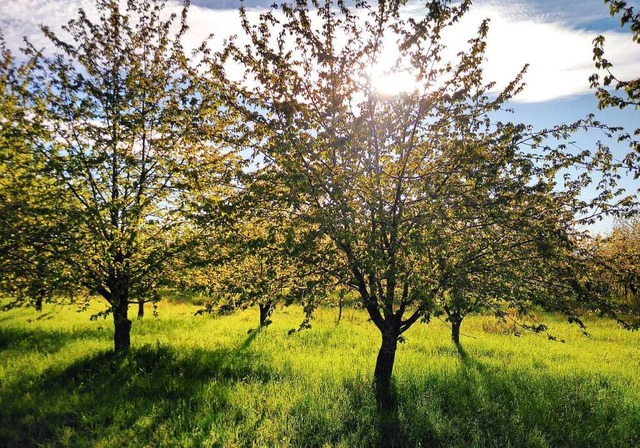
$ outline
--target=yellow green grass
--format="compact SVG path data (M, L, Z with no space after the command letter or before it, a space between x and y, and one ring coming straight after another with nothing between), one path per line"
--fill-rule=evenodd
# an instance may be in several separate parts
M487 447L640 447L640 334L622 331L611 321L588 319L590 338L553 315L545 318L555 335L568 341L563 344L535 334L513 335L485 331L489 317L473 316L463 323L465 356L461 356L450 342L448 329L441 321L416 325L406 333L407 342L399 346L394 373L398 404L397 415L388 416L398 429L390 438L380 436L380 420L370 384L380 336L363 311L346 309L340 324L335 324L337 309L318 309L312 329L287 335L303 318L299 307L276 309L271 327L263 331L246 333L257 325L257 310L249 310L227 317L193 316L197 306L160 302L158 319L150 316L133 323L131 354L120 357L112 356L112 320L89 321L90 313L64 309L48 320L38 320L34 310L14 310L0 315L0 446L204 446L239 447L266 446L353 447L380 446L380 440L393 441L396 446Z

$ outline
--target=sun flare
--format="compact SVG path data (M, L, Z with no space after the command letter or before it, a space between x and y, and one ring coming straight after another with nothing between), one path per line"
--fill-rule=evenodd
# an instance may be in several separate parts
M415 90L417 81L415 76L406 71L397 72L393 72L386 70L376 70L374 69L371 76L371 83L373 88L377 93L390 96L395 96L402 93L408 93Z

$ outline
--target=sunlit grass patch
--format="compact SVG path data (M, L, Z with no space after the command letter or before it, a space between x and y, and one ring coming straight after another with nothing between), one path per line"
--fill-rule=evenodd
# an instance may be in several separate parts
M288 334L303 319L299 307L277 308L269 328L257 331L257 310L247 310L227 317L193 316L198 307L183 303L160 302L158 318L134 319L131 353L116 357L111 352L112 320L89 321L89 314L65 309L49 320L36 320L34 310L16 310L3 314L0 329L0 438L6 446L57 445L92 446L380 446L381 418L377 412L370 380L381 336L362 310L345 309L340 323L336 325L337 309L320 308L310 330ZM397 446L518 446L525 447L580 446L640 446L640 358L637 354L639 334L622 331L613 322L589 319L590 338L553 315L544 317L552 329L565 343L548 341L543 335L528 334L518 335L486 333L482 328L488 317L470 316L463 325L463 355L450 342L449 329L440 321L416 326L406 333L406 342L399 347L393 381L398 398L398 413L390 417L397 430L392 436Z

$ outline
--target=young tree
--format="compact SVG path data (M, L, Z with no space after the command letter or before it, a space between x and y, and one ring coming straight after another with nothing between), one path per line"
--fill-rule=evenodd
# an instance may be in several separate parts
M55 295L73 291L70 273L65 271L65 267L48 254L46 247L56 237L64 216L66 195L63 189L39 173L45 167L45 161L37 152L38 143L48 135L44 126L33 118L39 114L38 105L31 103L29 90L34 67L31 59L18 66L12 54L5 46L4 41L0 35L0 174L0 259L3 273L0 277L0 290L12 296L14 300L4 305L5 309L24 304L31 305L41 312L44 302L52 301Z
M235 310L257 306L259 311L259 328L264 328L271 323L270 317L278 304L288 305L298 303L311 310L311 299L328 284L325 272L318 263L308 262L309 254L303 258L299 252L309 231L299 219L293 209L277 199L287 195L283 190L277 191L271 190L274 184L264 179L270 179L269 168L259 168L255 162L252 171L243 175L243 186L226 198L226 223L221 223L216 218L218 211L209 211L201 217L200 226L216 229L205 240L215 240L216 244L202 244L192 253L186 256L183 283L188 289L205 292L210 298L203 312L229 313ZM309 315L305 317L302 327L307 327Z
M292 194L286 200L296 204L310 228L317 229L316 239L328 238L332 243L320 252L332 258L333 274L359 293L361 303L380 332L382 341L373 373L379 407L392 408L391 380L398 340L417 321L428 318L446 292L463 293L468 282L476 282L481 272L497 272L493 258L500 264L517 263L516 253L524 246L539 252L567 238L568 220L581 188L590 182L587 175L568 176L564 182L555 180L558 173L582 163L594 168L608 156L605 149L595 155L570 153L563 147L545 147L544 136L564 139L573 126L559 127L536 135L527 126L491 121L491 115L521 89L521 75L495 95L493 84L484 82L482 68L488 24L485 20L455 63L443 61L442 30L455 24L471 4L466 1L454 6L442 1L429 1L423 17L408 17L400 14L398 2L379 1L376 8L358 1L353 9L341 1L301 2L265 12L254 25L242 10L243 27L250 43L245 46L230 45L226 54L246 67L244 78L233 84L247 120L252 123L257 146L265 162L275 167L274 184L284 183ZM382 93L375 79L381 65L392 73L386 78L409 75L407 91L392 95ZM496 283L495 295L508 295L507 281ZM515 268L506 270L516 281L524 275ZM388 67L383 66L383 55L396 52ZM552 209L539 221L537 213L545 207ZM612 197L611 189L603 188L600 197Z
M444 245L456 249L449 252L452 256L440 261L441 269L451 273L445 292L438 297L437 303L446 315L452 331L452 340L456 345L460 345L460 327L465 316L478 310L489 311L504 320L508 309L517 309L517 316L536 322L534 311L544 308L563 312L573 321L582 325L578 315L586 303L595 301L578 282L583 275L578 249L589 236L586 232L577 230L581 212L587 213L599 200L568 206L570 199L549 177L532 189L526 189L524 184L495 182L507 188L497 195L508 200L500 207L485 207L492 202L478 197L474 202L485 206L481 209L467 206L457 208L464 219L453 221L441 231ZM548 328L541 323L527 324L516 322L524 328L539 332ZM516 195L511 198L508 190L513 188ZM532 181L525 176L520 181ZM513 206L520 207L514 214ZM593 215L588 215L587 220L591 220ZM476 188L476 193L483 191Z
M83 9L64 27L65 35L61 37L44 25L41 30L59 52L50 57L30 46L27 52L37 60L39 70L33 94L44 107L41 118L52 138L42 149L48 178L65 187L69 197L64 231L52 242L50 251L78 275L83 286L107 300L114 319L116 353L130 347L131 322L128 317L129 303L153 297L151 290L169 260L186 246L187 232L180 227L193 198L190 188L200 173L207 173L208 180L221 180L226 161L232 154L220 150L225 116L220 104L220 85L202 76L202 65L211 63L205 43L189 58L181 42L187 28L188 2L184 3L180 15L166 13L164 1L129 1L122 8L117 0L97 0L98 20L92 21Z
M291 243L288 239L294 237L286 228L279 226L286 224L281 221L271 222L261 219L254 218L239 225L230 241L226 242L224 262L210 264L204 269L208 274L202 277L208 287L214 286L214 301L209 304L209 311L230 312L236 309L244 309L257 306L259 313L259 328L267 327L271 322L270 317L278 304L289 305L293 303L302 303L320 281L320 276L314 273L315 266L299 262L288 253Z

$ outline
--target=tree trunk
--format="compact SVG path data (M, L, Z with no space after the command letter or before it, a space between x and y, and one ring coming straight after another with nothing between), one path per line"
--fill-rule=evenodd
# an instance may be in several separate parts
M42 312L43 307L43 303L45 294L40 292L36 294L34 306L37 312Z
M339 297L339 304L338 302L339 308L339 312L336 324L340 324L343 308L343 301L344 295L342 291L341 290Z
M127 315L128 307L128 301L122 301L113 305L113 311L115 330L114 342L115 344L115 352L119 353L127 351L130 347L131 343L130 338L130 332L132 324Z
M141 300L138 303L138 308L137 317L138 319L142 319L144 316L144 308L145 302Z
M462 321L462 319L450 319L451 325L451 336L452 342L456 345L460 345L460 329Z
M382 343L377 358L374 374L374 378L376 397L379 408L384 411L392 411L394 402L391 387L391 380L398 340L399 335L399 331L395 330L386 330L382 335Z
M269 301L264 304L259 304L260 316L260 328L268 326L271 322L268 319L271 313L272 309L272 303L273 302Z

